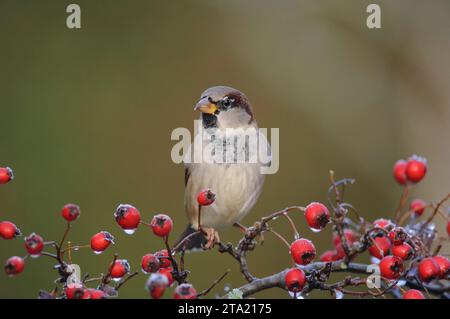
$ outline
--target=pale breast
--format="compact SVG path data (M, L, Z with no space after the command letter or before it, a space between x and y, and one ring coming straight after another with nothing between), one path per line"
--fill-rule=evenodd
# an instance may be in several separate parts
M198 207L196 199L197 194L201 191L208 188L216 193L216 200L213 205L202 208L201 222L203 227L221 228L230 226L244 218L248 212L252 209L261 192L264 180L264 175L260 173L260 164L203 164L191 164L189 168L190 172L190 176L186 186L185 199L186 210L191 224L197 229L198 213Z

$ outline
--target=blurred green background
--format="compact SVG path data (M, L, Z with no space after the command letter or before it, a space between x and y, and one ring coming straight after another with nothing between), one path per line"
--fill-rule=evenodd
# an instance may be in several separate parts
M186 226L183 208L183 167L171 162L171 131L177 127L193 128L193 107L201 92L208 87L221 84L235 87L246 93L252 102L260 127L280 127L280 169L277 175L268 176L262 196L245 223L249 225L263 215L293 204L304 205L314 200L325 201L329 169L334 169L338 177L355 177L358 183L347 192L347 199L369 220L382 216L392 216L402 190L391 177L392 164L398 159L416 153L428 157L430 167L427 178L413 190L413 195L430 201L442 198L450 190L450 107L450 19L450 4L447 0L421 1L375 1L382 6L382 30L369 30L366 26L366 6L374 1L206 1L76 1L82 9L82 29L70 31L66 26L66 6L73 1L34 1L0 0L0 115L0 166L12 166L17 178L0 189L0 220L10 220L18 224L26 236L34 230L48 240L59 240L66 226L59 212L64 203L73 202L82 206L82 216L74 225L69 240L78 244L88 243L92 233L108 229L117 239L116 245L98 257L87 249L74 253L74 262L93 275L104 272L114 252L129 260L133 269L139 269L141 255L161 249L163 244L142 226L134 236L125 235L114 222L113 213L118 203L130 203L139 208L145 220L149 220L155 212L166 212L174 218L176 235ZM15 278L0 277L0 298L36 298L39 289L52 290L56 273L51 268L53 260L43 257L28 261L25 273ZM187 267L192 270L190 279L200 291L229 268L233 270L224 283L236 288L245 282L232 258L212 252L187 255ZM290 256L279 241L267 234L265 244L250 255L249 264L255 275L262 277L290 266ZM294 216L304 236L313 240L320 253L331 245L330 229L316 235L308 230L301 215ZM148 298L144 286L146 277L142 273L123 288L120 298ZM0 242L0 261L12 255L24 255L23 238ZM275 289L256 295L260 297L286 298L287 292ZM223 240L237 241L240 234L234 229L221 233ZM285 221L279 219L274 228L287 236L292 236ZM223 291L221 284L210 296Z

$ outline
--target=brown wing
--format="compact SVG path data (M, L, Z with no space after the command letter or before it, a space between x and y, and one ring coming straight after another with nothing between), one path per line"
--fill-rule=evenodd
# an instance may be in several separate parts
M186 187L191 174L189 168L187 167L185 168L184 181L185 187Z

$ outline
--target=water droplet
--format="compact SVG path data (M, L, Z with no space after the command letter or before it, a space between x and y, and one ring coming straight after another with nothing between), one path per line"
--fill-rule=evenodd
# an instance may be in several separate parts
M124 232L129 235L131 235L135 233L137 229L136 228L134 229L124 229Z
M36 258L40 257L40 254L33 254L35 255L30 255L31 258Z
M120 278L112 278L113 281L118 282L122 279L122 277Z
M370 259L371 263L374 264L379 264L380 260L380 259L377 258L372 256Z
M401 279L401 280L398 281L397 284L398 287L402 287L406 285L406 280Z
M344 295L344 293L342 293L342 292L338 290L334 290L336 300L337 299L343 299Z
M296 293L289 291L289 295L293 298L298 299L304 299L304 298L301 293Z
M104 251L93 251L94 253L95 254L99 255L100 254Z
M309 228L312 232L317 233L321 231L323 229L317 229L309 227Z

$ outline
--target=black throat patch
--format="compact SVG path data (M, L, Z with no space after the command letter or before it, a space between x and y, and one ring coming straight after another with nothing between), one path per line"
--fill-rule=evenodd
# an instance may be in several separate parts
M217 119L216 115L212 114L202 113L202 119L203 127L204 129L213 128L217 128Z

